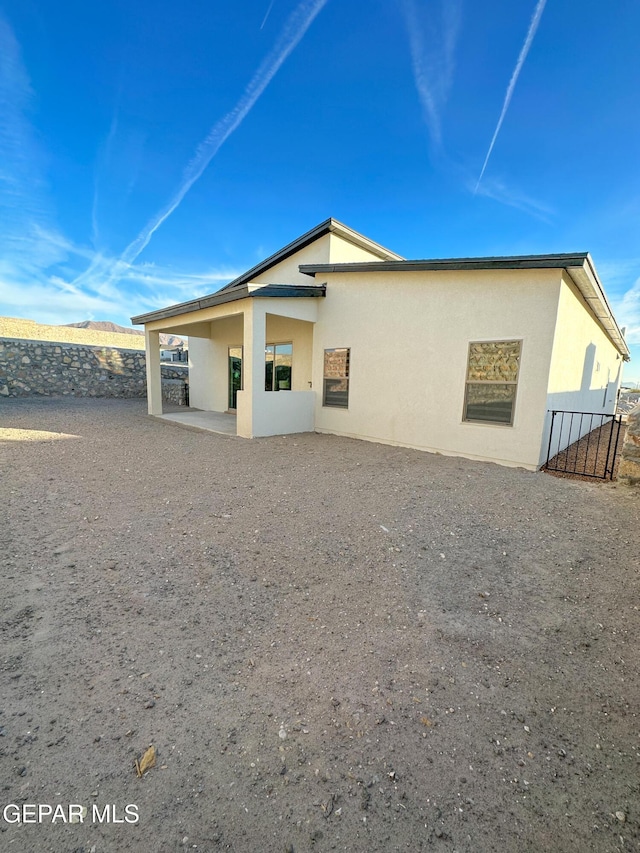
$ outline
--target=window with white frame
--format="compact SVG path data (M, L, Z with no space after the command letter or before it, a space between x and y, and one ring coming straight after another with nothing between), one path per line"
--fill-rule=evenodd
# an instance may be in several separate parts
M323 406L331 407L348 408L350 348L333 348L324 350L323 397Z
M470 342L465 394L464 421L509 425L513 424L521 351L521 340L509 341Z

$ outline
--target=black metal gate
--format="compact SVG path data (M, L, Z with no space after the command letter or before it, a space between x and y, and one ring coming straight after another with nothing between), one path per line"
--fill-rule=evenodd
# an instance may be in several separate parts
M547 470L603 479L613 479L622 422L622 415L554 410L551 414L551 423L547 459L544 466Z

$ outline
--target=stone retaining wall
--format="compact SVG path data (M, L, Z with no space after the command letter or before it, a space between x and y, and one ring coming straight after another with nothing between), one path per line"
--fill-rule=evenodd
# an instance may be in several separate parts
M162 401L181 406L188 405L187 396L187 384L184 380L167 378L162 376Z
M0 338L0 397L15 397L41 395L52 396L107 397L130 398L146 396L146 353L134 349L5 338ZM186 365L162 365L163 399L179 405L185 404L188 371Z
M640 485L640 403L629 413L625 439L622 450L620 464L618 474L618 480L629 485Z
M0 339L0 396L58 395L112 397L142 397L146 394L145 354L136 350L16 339Z

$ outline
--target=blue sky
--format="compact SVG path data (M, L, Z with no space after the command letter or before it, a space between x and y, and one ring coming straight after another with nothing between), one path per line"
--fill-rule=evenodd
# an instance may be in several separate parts
M610 6L591 0L263 0L135 0L0 0L0 314L57 323L104 318L127 325L131 315L210 292L330 215L408 258L425 258L580 251L591 252L620 325L625 325L634 358L624 377L640 381L640 65L637 54L640 4L625 0Z

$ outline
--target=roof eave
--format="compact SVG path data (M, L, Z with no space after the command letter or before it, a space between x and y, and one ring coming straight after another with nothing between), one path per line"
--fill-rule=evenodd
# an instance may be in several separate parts
M326 293L326 287L322 285L267 285L250 291L247 286L229 291L223 291L188 302L179 304L145 314L132 317L131 322L135 325L147 324L159 320L174 318L200 310L249 298L313 298L324 297Z
M586 303L622 356L624 361L630 361L630 351L628 346L614 316L592 260L591 256L587 253L583 265L573 268L566 268L566 271L580 292Z
M155 319L162 319L221 303L214 301L222 294L242 292L246 284L269 269L326 234L335 233L352 243L383 258L401 260L401 256L389 250L335 219L329 218L259 263L215 292L199 299L181 303L131 318L132 324L138 325L150 322Z
M630 359L630 351L610 308L590 255L586 252L543 255L404 261L391 261L333 264L308 264L299 266L300 272L313 277L317 274L363 272L454 271L494 270L553 269L565 270L577 286L587 305L625 361Z
M429 271L489 270L494 269L531 269L564 268L568 266L582 266L589 253L566 253L568 254L497 257L402 260L332 264L304 264L299 266L300 273L313 276L317 273L348 272Z

